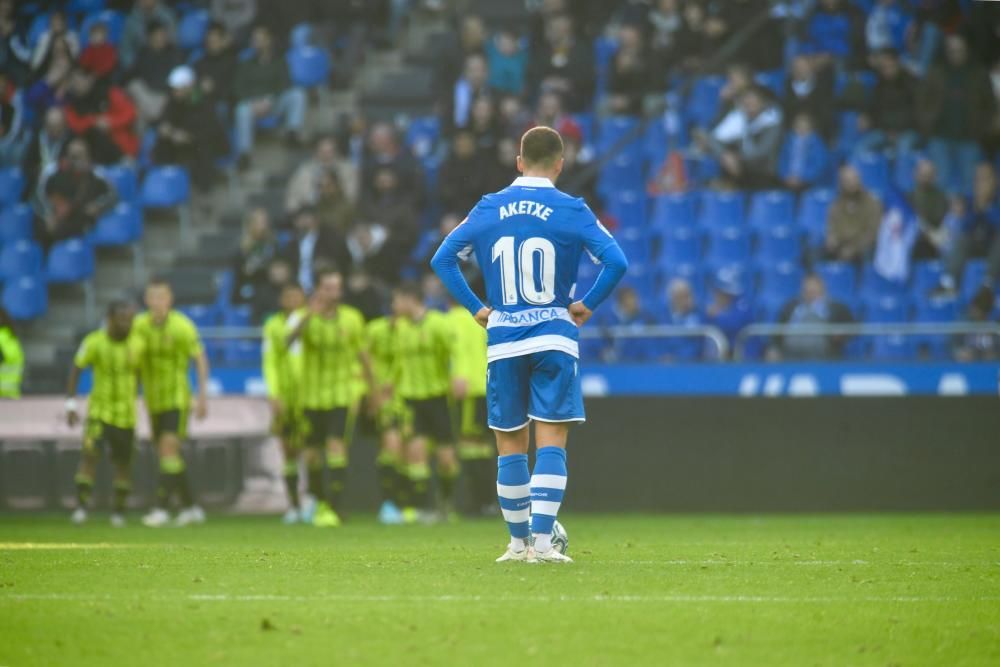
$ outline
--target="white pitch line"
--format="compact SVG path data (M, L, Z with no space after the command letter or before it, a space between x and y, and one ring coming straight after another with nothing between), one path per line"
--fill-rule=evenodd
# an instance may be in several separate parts
M983 561L977 562L933 561L873 561L856 559L852 560L796 560L792 559L778 560L763 558L759 560L729 560L725 559L681 560L600 560L600 564L627 565L695 566L711 566L722 565L745 566L784 566L788 565L817 567L876 566L912 567L918 566L939 567L987 567L1000 566L1000 562Z
M827 604L866 602L925 603L970 602L999 602L1000 596L957 597L953 596L868 596L853 597L807 596L729 595L626 595L560 596L503 596L495 597L472 595L312 595L248 594L191 594L184 596L151 596L155 600L171 601L179 598L197 602L360 602L383 603L468 603L472 602L493 603L572 602L621 603L794 603ZM149 601L150 596L137 597L54 593L44 594L0 594L0 600L29 601L75 601L88 602L111 601Z

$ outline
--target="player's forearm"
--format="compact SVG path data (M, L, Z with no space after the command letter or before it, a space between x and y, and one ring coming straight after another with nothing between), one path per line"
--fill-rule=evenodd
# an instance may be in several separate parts
M71 368L68 378L66 392L67 399L74 399L77 394L78 382L80 373L80 369L74 364Z
M437 251L431 261L431 266L451 295L474 316L485 306L470 288L464 276L459 268L457 255L449 248L447 240Z
M601 259L603 268L595 283L582 300L583 304L592 311L596 309L611 293L625 274L628 267L628 261L618 245L613 245L606 251Z
M207 398L207 393L209 374L209 367L206 355L203 352L196 357L196 369L198 381L198 395L201 400Z

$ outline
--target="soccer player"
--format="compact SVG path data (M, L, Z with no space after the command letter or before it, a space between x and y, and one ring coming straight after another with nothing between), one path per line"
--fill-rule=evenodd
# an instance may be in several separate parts
M551 531L567 485L566 450L569 425L585 419L578 365L578 330L613 289L628 268L623 251L582 200L558 191L554 185L563 167L563 143L557 131L539 125L523 134L516 166L523 175L502 191L483 197L463 222L444 239L431 264L452 295L488 330L487 401L490 427L494 430L499 454L497 484L500 503L512 540L498 561L571 562L569 558L551 547ZM604 267L590 291L581 300L574 300L577 270L583 250ZM484 305L467 284L459 268L458 258L473 252L484 274L488 306ZM529 425L533 420L537 450L533 475L528 470Z
M288 335L287 344L292 347L300 339L302 344L302 367L301 400L306 430L304 441L308 475L308 489L313 498L320 499L314 512L308 512L305 518L320 527L335 527L340 525L341 501L346 482L348 460L347 451L349 413L358 400L357 368L360 362L368 386L372 386L369 360L364 348L365 323L360 311L341 302L343 291L343 281L340 272L328 270L316 277L316 288L307 308L300 310L301 316ZM324 462L329 482L327 493L323 493Z
M301 507L299 493L299 458L302 434L301 390L302 366L301 341L297 341L291 348L287 347L287 336L299 316L295 313L305 305L305 293L297 283L289 283L283 287L280 297L281 310L267 319L263 328L262 365L272 416L272 432L279 439L285 461L283 473L289 502L289 508L282 519L284 524L295 524L301 520Z
M487 354L487 334L465 308L451 300L446 316L454 336L451 389L459 435L458 454L465 477L466 504L471 513L482 514L496 513L495 495L491 481L495 476L494 468L493 447L488 441L486 396Z
M138 338L131 334L134 314L132 305L123 301L114 301L108 307L105 327L87 335L79 348L69 374L66 405L66 416L69 427L75 427L79 421L76 397L79 375L84 368L92 368L93 376L79 469L76 476L77 506L71 517L74 523L81 524L87 520L87 507L91 497L96 469L101 450L107 449L114 469L114 497L111 524L117 528L125 525L125 504L131 488L131 463L134 450L137 394L140 353Z
M196 327L187 316L173 309L173 294L170 285L162 279L154 279L146 286L145 299L147 311L137 316L134 325L134 333L139 339L142 351L140 371L144 399L149 416L152 435L159 458L160 475L155 507L142 519L145 525L156 528L165 525L171 520L167 509L175 496L181 509L174 523L181 526L205 522L204 511L194 502L181 449L187 434L188 415L192 400L188 371L192 359L196 365L198 390L195 406L195 417L202 420L207 414L208 362Z
M414 283L403 283L395 289L393 295L393 310L401 315L396 322L395 343L396 352L395 391L404 399L412 417L409 437L406 446L406 492L411 505L403 510L407 522L432 518L432 502L430 490L430 446L434 445L441 498L441 514L447 518L451 512L455 485L459 472L453 425L449 408L450 372L453 348L453 333L444 313L426 308L420 286Z

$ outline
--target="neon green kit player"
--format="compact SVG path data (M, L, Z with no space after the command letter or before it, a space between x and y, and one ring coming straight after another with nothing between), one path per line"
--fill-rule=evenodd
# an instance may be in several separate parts
M408 522L421 518L433 518L430 485L430 448L433 443L436 458L442 514L447 516L452 510L455 483L459 472L453 424L449 407L450 371L454 338L448 319L443 313L426 308L420 286L406 282L394 290L393 309L401 315L397 321L395 340L396 351L395 392L404 399L413 419L405 449L407 493L411 506L404 509L404 517Z
M139 338L142 352L140 371L144 400L149 416L152 436L159 457L160 475L155 507L142 519L145 526L161 527L170 521L168 509L172 497L176 497L181 509L174 522L181 526L205 521L204 511L194 502L181 449L187 434L187 422L192 397L188 373L191 360L195 362L198 379L198 392L194 415L201 420L207 415L208 362L196 327L187 316L173 309L173 295L170 285L163 280L153 279L144 291L147 311L137 316L134 325L134 334Z
M487 361L487 332L465 308L453 301L446 314L454 341L451 370L453 404L459 431L458 455L464 472L466 508L470 513L494 515L498 513L495 492L495 452L487 422L486 389Z
M347 450L349 415L358 401L358 367L360 363L369 386L371 378L368 356L364 349L365 320L357 309L341 303L344 282L339 272L327 271L317 276L315 293L310 298L308 307L299 311L300 318L287 337L289 347L302 340L302 364L301 401L304 419L308 489L313 501L305 508L304 519L322 527L339 526L342 497L346 483L348 458ZM323 493L324 467L328 478L327 494Z
M140 344L136 336L132 335L134 312L132 305L124 301L115 301L109 305L105 326L87 335L79 348L70 371L67 390L66 415L68 426L75 427L79 422L76 394L81 370L91 367L93 375L80 462L76 477L77 504L71 520L79 525L87 521L87 508L92 492L97 464L102 450L107 450L114 469L114 497L111 524L117 528L125 525L125 504L131 488L131 464L134 451L139 360L141 353Z
M300 315L295 314L306 303L303 289L297 284L291 283L282 288L280 299L281 310L268 318L263 326L262 364L272 416L272 432L279 440L284 457L284 468L283 473L290 506L283 518L284 524L295 524L301 520L301 508L299 490L299 459L304 432L301 403L302 347L301 341L296 341L290 348L287 344L287 336Z

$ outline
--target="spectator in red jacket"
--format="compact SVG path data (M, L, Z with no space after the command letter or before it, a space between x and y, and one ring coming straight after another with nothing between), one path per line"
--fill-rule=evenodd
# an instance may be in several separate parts
M78 69L73 72L70 83L70 92L66 107L66 121L74 133L85 137L91 149L93 160L99 164L110 164L118 161L125 155L135 157L139 150L139 140L134 127L136 116L135 107L127 95L117 86L97 86L95 76L83 69Z
M108 41L108 26L101 21L92 25L88 34L88 42L79 59L79 63L82 68L92 73L100 80L108 80L118 65L118 55L117 48Z

